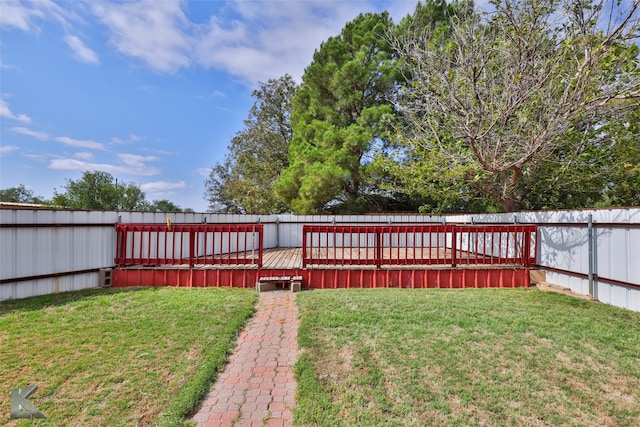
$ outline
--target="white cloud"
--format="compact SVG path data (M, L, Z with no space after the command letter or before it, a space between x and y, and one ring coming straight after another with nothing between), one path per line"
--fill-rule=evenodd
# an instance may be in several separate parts
M75 153L75 158L58 158L51 160L48 167L51 169L60 170L95 171L102 171L117 175L154 176L160 173L159 169L150 166L146 163L153 162L161 160L154 156L143 156L132 154L121 153L117 154L118 164L93 162L93 157L92 153L84 152Z
M0 0L1 7L0 20L0 27L9 28L15 28L24 31L40 31L35 22L36 20L43 19L50 17L60 22L63 27L67 28L69 19L80 20L79 16L71 10L63 8L52 0L42 0L26 2Z
M45 141L49 140L49 136L47 133L38 131L34 131L30 129L23 127L13 127L10 131L24 135L33 137L42 141Z
M117 156L123 164L117 165L106 163L99 163L87 161L89 159L61 158L51 160L48 167L55 170L99 171L107 172L116 175L126 175L149 176L157 175L161 172L156 168L148 166L146 162L160 160L152 156L141 156L130 154L118 154Z
M305 1L295 1L287 2L270 1L266 2L235 2L229 5L239 17L228 25L223 25L223 20L215 16L210 19L194 55L198 63L204 67L219 68L254 84L259 81L266 81L270 78L276 78L288 73L298 80L302 75L305 67L311 62L314 51L329 37L339 34L344 25L355 18L361 12L380 10L380 6L371 2ZM398 15L414 9L416 2L391 2L392 6L403 3L402 7L398 7Z
M211 168L199 168L195 170L196 174L206 178L209 178L211 172Z
M0 148L0 156L2 156L18 150L19 150L19 147L18 146L8 145L1 145Z
M93 153L87 152L79 152L74 155L74 156L79 159L86 161L90 161L94 159L94 157Z
M49 161L50 157L49 155L45 154L40 154L28 153L24 155L25 157L36 161L42 163Z
M15 120L26 123L31 123L31 118L25 114L14 114L11 110L8 104L4 99L0 99L0 116L8 119Z
M142 2L104 3L92 3L92 10L98 18L110 31L110 41L119 53L142 61L156 71L174 73L179 69L190 65L190 59L188 54L192 41L185 31L189 26L189 22L182 11L180 2L170 1L161 1L152 3Z
M15 1L2 1L1 3L2 13L0 13L0 27L11 28L16 28L27 32L32 26L33 18L44 18L44 12L24 6L22 3Z
M51 18L61 22L66 31L73 31L69 22L83 20L74 10L83 13L90 11L108 30L110 44L120 53L141 63L158 72L173 73L195 65L225 71L252 85L288 73L299 80L306 66L311 62L314 50L329 37L338 34L346 22L353 20L359 13L380 11L387 7L396 22L415 9L417 0L389 1L228 1L216 8L219 12L204 23L193 23L184 12L190 7L185 1L164 1L88 2L79 7L70 2L58 3L48 0L25 3L1 0L3 5L1 25L26 30L33 28L35 20ZM86 46L77 36L69 35L64 38L79 60L92 64L100 63L97 53ZM220 96L219 92L211 96Z
M413 14L416 8L417 0L413 1L392 1L387 3L386 8L396 24L400 22L403 18L410 14ZM483 1L485 0L478 0ZM451 1L447 2L450 3Z
M69 35L64 38L65 41L74 52L75 57L82 62L93 64L99 64L100 62L98 57L96 53L85 45L78 37L73 35Z
M329 37L339 34L343 26L364 11L381 11L386 5L396 20L413 11L417 0L403 1L251 1L225 2L217 15L211 16L208 22L199 24L189 21L183 9L188 9L188 4L178 1L153 2L153 8L148 1L114 2L91 2L91 11L109 30L110 42L118 52L143 63L158 72L174 73L181 69L196 65L222 70L253 85L260 81L276 78L288 73L298 80L312 59L314 50Z
M134 167L143 166L145 162L161 160L155 156L144 156L132 154L120 153L119 152L118 156L122 162L130 166Z
M238 4L237 8L244 13L243 21L232 21L230 25L225 25L223 21L215 16L211 18L208 29L196 48L195 58L198 63L206 68L218 68L254 84L259 81L263 81L289 73L299 78L303 69L309 62L313 48L308 49L303 45L319 46L318 36L314 34L314 24L305 25L301 28L293 28L293 16L269 13L269 4L257 6L255 10L247 9L246 5ZM304 19L305 12L298 10L305 5L296 2L291 2L292 9L303 15L299 18ZM289 36L283 38L281 33L285 33ZM285 13L286 8L281 8L281 12ZM293 37L293 33L297 30L297 34Z
M123 168L115 165L94 163L73 159L52 159L49 165L49 169L60 170L94 171L100 171L114 174L117 173L125 173Z
M140 185L141 190L145 192L165 192L173 190L188 188L184 181L173 182L161 181L157 181L153 182L145 183Z
M17 70L20 68L18 67L10 64L6 64L0 60L0 69L11 70Z
M140 137L134 134L131 134L127 140L124 140L120 138L116 137L112 138L113 139L109 142L112 144L119 144L117 145L125 144L129 144L142 141L145 139L142 137Z
M54 138L55 141L60 142L64 144L72 147L81 148L85 148L97 150L105 150L104 144L100 143L90 140L79 140L64 136Z

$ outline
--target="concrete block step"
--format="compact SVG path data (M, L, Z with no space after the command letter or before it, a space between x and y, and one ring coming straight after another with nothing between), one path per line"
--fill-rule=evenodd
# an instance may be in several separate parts
M289 288L291 292L297 292L301 291L302 285L302 276L269 276L267 277L259 277L258 281L256 284L256 290L259 292L272 291L277 289L277 285L282 285L286 288Z

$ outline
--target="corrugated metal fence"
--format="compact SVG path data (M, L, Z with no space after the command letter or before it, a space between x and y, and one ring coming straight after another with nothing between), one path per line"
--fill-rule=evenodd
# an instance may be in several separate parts
M566 287L579 294L591 295L602 302L640 312L640 207L622 209L603 209L571 211L526 212L514 214L476 215L466 215L448 216L447 221L473 223L531 223L539 225L539 243L537 265L546 272L546 282Z
M379 225L392 224L502 224L539 224L537 263L546 273L548 282L568 287L574 291L585 295L591 293L603 302L640 312L640 208L574 211L529 212L514 214L479 215L451 215L440 217L417 215L323 216L268 215L264 216L224 215L205 213L171 214L0 209L0 300L24 297L99 286L101 269L113 267L116 250L116 224L164 224L169 216L174 224L263 224L263 248L284 247L302 247L303 224Z
M258 223L264 219L275 223L275 217L267 217L236 215L221 215L188 213L184 214L44 210L0 209L0 300L12 299L96 287L100 285L100 270L113 267L116 254L116 223L137 224L148 223L165 224L169 217L174 224L195 223L235 224L242 222ZM264 237L265 242L276 243L277 232L274 225Z

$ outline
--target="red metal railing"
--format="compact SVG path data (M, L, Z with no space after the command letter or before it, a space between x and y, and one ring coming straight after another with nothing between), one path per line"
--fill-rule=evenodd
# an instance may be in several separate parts
M517 265L530 267L536 264L536 259L538 239L537 234L539 228L535 225L455 225L455 238L456 256L455 263L465 265L476 264L503 265Z
M310 265L374 265L378 267L385 265L449 265L453 267L462 264L467 265L476 264L532 266L536 262L537 244L537 225L503 225L481 226L453 225L409 225L365 226L311 225L303 225L303 267Z
M183 264L224 265L253 265L262 266L263 252L263 226L259 224L174 224L169 226L164 224L116 224L116 251L115 264L120 266L133 265L149 266Z

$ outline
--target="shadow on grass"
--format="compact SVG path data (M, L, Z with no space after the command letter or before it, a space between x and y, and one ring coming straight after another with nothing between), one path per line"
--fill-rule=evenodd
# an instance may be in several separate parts
M58 293L10 300L0 301L0 315L6 314L18 311L26 311L39 310L48 307L53 307L62 306L85 299L101 296L135 292L147 289L147 287L133 287L129 288L96 288Z

